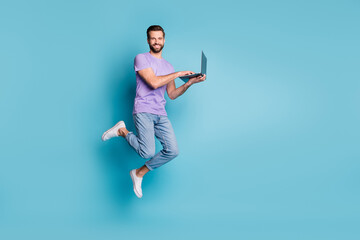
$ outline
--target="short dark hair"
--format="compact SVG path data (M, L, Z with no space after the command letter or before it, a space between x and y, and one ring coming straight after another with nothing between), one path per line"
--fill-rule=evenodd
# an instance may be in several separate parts
M148 40L150 36L149 37L149 32L152 31L161 31L163 32L163 36L165 39L165 34L164 30L161 26L157 25L151 25L147 30L147 36Z

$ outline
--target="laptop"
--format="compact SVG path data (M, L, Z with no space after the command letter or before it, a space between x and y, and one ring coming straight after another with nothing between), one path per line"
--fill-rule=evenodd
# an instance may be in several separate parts
M201 65L201 73L197 73L189 75L187 75L180 77L179 78L185 82L186 82L191 78L206 74L207 64L207 59L203 51L202 50Z

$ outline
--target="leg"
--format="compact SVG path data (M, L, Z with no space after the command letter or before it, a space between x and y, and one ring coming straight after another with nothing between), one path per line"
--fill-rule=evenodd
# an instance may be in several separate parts
M138 136L131 132L125 131L123 129L119 132L123 133L129 132L125 136L125 138L128 142L141 157L147 159L153 157L155 153L155 149L154 128L154 122L151 115L146 113L139 113L134 115L134 120L135 126Z
M148 170L152 170L161 166L178 156L178 147L174 132L171 124L169 120L166 116L158 116L159 120L155 125L154 127L155 131L155 135L157 138L161 143L163 147L164 148L151 159L146 162L145 165L150 169Z
M139 155L144 158L150 158L154 156L155 150L154 127L154 122L153 115L145 113L139 113L134 115L134 121L138 136L137 136L131 132L126 131L122 128L118 133L124 135L130 146L132 146ZM133 188L135 193L137 197L142 198L142 190L141 186L143 177L150 169L144 165L138 169L134 169L130 171L130 175L133 183Z
M146 167L146 165L143 165L143 166L137 169L136 170L136 176L142 178L146 173L150 171L149 168ZM126 139L126 135L130 132L125 128L119 128L118 132L118 136L122 136L123 137Z

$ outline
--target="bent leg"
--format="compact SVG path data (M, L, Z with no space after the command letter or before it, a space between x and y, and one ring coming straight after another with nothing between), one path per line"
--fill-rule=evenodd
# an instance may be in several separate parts
M165 116L159 116L159 121L154 125L155 133L156 138L160 141L163 147L164 148L151 159L146 162L145 165L151 170L153 170L163 165L178 156L178 147L174 131L173 130L171 123L167 117Z
M133 114L134 123L138 136L137 136L132 132L128 133L125 138L127 141L142 158L148 159L153 157L155 153L155 149L154 126L154 122L150 114L144 113Z

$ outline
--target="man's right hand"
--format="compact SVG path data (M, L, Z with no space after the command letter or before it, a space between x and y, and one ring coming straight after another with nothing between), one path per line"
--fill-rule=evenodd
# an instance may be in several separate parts
M180 71L178 72L179 76L180 77L188 75L195 74L195 72L189 71Z

